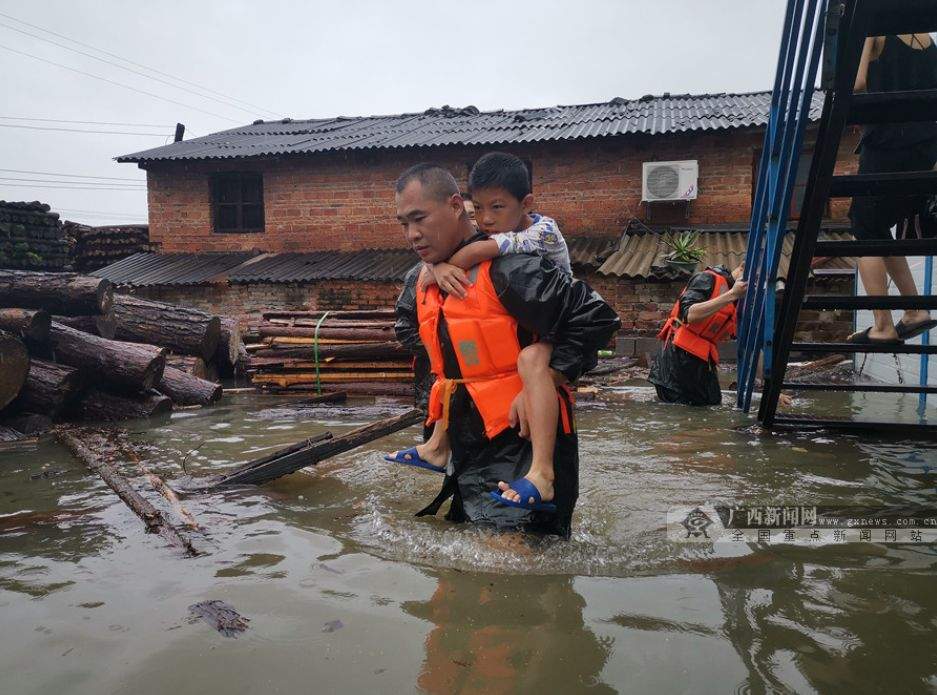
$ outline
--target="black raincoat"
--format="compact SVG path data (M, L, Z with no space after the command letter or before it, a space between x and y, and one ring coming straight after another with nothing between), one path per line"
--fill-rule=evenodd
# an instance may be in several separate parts
M519 528L568 537L571 529L571 517L578 495L578 443L576 433L564 434L559 421L554 459L556 514L539 513L501 505L491 498L488 492L497 490L497 482L517 479L529 471L532 445L513 428L503 431L492 440L485 437L483 421L468 391L460 383L452 395L448 433L452 451L452 475L447 475L437 498L417 515L434 514L449 497L454 498L446 518L455 522L467 521L502 528ZM554 344L550 366L565 375L571 383L597 364L597 350L605 346L620 326L620 320L608 304L584 282L570 278L549 261L536 255L516 254L494 258L490 270L491 281L505 309L517 320L520 346L531 344L533 333ZM421 265L409 272L396 306L396 333L399 341L415 353L417 366L428 365L425 349L419 338L416 302L416 283ZM444 319L438 324L446 378L462 378ZM418 394L418 402L425 406L427 393ZM571 405L563 392L564 404L572 415ZM465 243L488 238L478 234Z
M722 397L718 376L717 366L709 361L704 361L667 341L654 360L649 375L649 380L655 387L659 399L665 402L699 406L720 405ZM688 310L694 305L711 299L716 280L707 272L698 272L692 276L679 299L679 320L686 323ZM728 270L721 265L711 268L727 279L729 289L734 285L734 279Z

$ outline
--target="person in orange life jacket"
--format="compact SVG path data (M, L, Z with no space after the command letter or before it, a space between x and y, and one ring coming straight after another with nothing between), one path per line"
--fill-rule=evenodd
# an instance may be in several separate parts
M735 336L735 302L745 294L747 283L741 279L743 269L741 265L731 273L722 265L695 274L675 303L670 315L658 336L664 343L651 368L649 379L656 389L658 397L661 401L691 405L719 405L722 397L717 375L718 343Z
M550 259L570 275L571 265L566 244L553 219L531 213L533 202L529 171L521 159L507 153L491 152L480 158L469 173L469 189L479 210L479 219L474 221L489 238L462 248L445 262L428 265L430 272L423 275L422 288L435 283L444 291L463 299L470 284L465 271L487 260L512 253L538 253ZM498 482L506 504L536 505L551 502L554 496L552 463L559 408L555 385L549 367L552 347L545 341L540 340L523 348L518 358L518 370L524 384L525 408L528 415L533 456L531 468L523 480ZM443 423L437 422L432 435L425 444L415 447L415 454L409 450L395 452L389 459L423 467L427 464L443 470L451 452ZM474 216L474 208L469 213L469 200L465 202L470 221Z
M440 494L418 515L435 514L446 500L453 498L446 519L568 536L578 492L578 449L569 384L597 363L597 346L604 345L621 325L616 313L586 284L570 277L540 255L512 254L488 260L471 269L464 299L433 286L418 286L418 275L427 272L421 264L408 273L397 304L395 330L399 341L416 355L426 353L436 378L428 404L428 425L442 419L446 426L452 452ZM529 470L532 456L531 443L520 435L518 427L527 430L527 415L516 361L522 349L533 342L535 335L553 345L549 366L561 404L553 459L555 513L505 506L491 496L500 481L517 480ZM424 263L433 264L450 259L458 250L489 238L475 230L465 213L458 187L450 173L437 166L422 164L403 172L396 185L397 215L409 243Z

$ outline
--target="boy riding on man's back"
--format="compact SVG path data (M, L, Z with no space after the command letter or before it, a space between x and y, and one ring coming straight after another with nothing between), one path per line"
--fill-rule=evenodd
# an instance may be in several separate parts
M425 282L437 284L442 292L464 298L471 283L466 271L483 262L504 255L517 253L538 254L552 261L564 272L571 275L570 259L566 244L554 220L531 212L534 203L528 169L518 157L494 151L480 158L469 174L469 191L474 205L476 226L488 239L466 245L445 262L428 265L429 273L424 273ZM518 356L517 369L524 385L523 404L527 418L511 413L512 424L528 421L529 431L520 431L521 436L530 438L532 447L532 466L524 477L512 482L501 481L499 501L512 506L548 510L552 507L554 474L553 461L559 410L556 381L550 366L552 347L551 343L540 341L526 346ZM446 428L438 422L429 441L413 449L397 452L387 459L444 472L449 456L450 448Z

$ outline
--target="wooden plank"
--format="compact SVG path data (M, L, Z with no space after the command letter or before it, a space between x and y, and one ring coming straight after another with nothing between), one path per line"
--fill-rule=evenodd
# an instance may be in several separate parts
M383 420L358 428L339 437L293 451L285 455L271 459L268 457L260 463L252 461L212 482L210 486L213 490L223 486L246 484L260 484L295 472L305 467L313 465L327 458L353 449L421 422L426 418L420 409L411 409L404 414Z

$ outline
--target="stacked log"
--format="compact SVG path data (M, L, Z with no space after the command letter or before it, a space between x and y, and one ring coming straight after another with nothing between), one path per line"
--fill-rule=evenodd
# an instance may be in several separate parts
M207 360L213 357L217 348L221 332L220 318L197 310L165 303L151 301L126 294L117 294L114 299L114 314L116 321L116 339L159 344L179 353L199 356Z
M22 341L12 334L0 331L0 410L17 397L26 381L29 369L30 358L26 347Z
M273 311L263 314L263 322L255 328L260 341L247 346L250 357L248 372L254 385L272 392L305 392L339 388L352 394L405 396L412 395L413 372L409 353L396 341L393 325L394 315L393 309L378 310L314 312L298 311Z
M63 226L66 237L70 239L72 244L72 266L80 272L91 272L121 260L134 254L151 251L153 247L149 240L148 225L143 224L104 226L92 226L66 221Z
M222 397L221 385L206 378L214 373L205 360L216 356L221 328L220 318L185 308L119 295L115 299L110 281L76 274L0 270L0 424L23 432L14 422L30 422L39 416L57 421L73 419L116 420L165 414L174 406L209 405ZM238 354L240 347L237 325L227 324L225 355ZM172 356L174 367L165 366L170 348L178 353Z
M0 201L0 267L34 270L62 270L69 261L69 244L58 214L51 212L49 205L38 202L12 202Z

